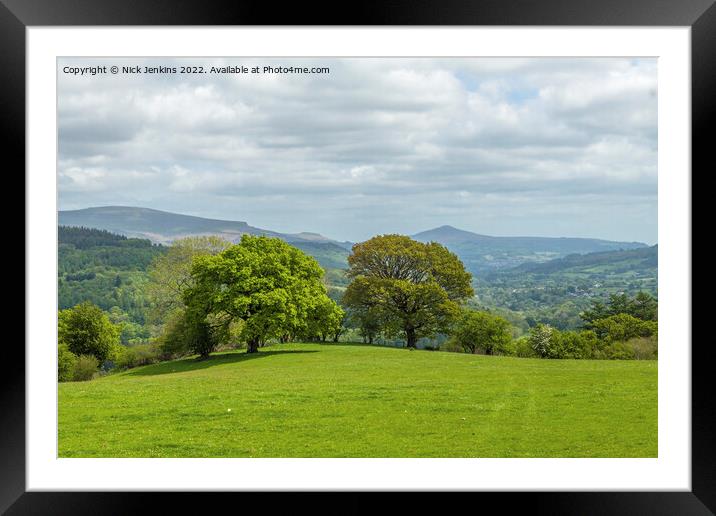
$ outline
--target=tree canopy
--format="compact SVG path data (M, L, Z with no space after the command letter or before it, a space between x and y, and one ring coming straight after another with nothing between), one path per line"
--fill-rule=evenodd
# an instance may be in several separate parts
M150 304L148 315L149 321L158 326L163 326L172 319L176 320L179 316L176 312L184 310L183 295L184 291L193 284L191 273L193 259L198 256L218 254L232 244L216 236L193 236L174 241L165 254L156 257L148 269L149 282L146 289Z
M437 243L422 243L402 235L381 235L353 246L352 253L348 258L349 267L348 276L353 279L344 296L344 302L360 319L378 321L382 331L388 335L399 334L405 338L408 347L415 348L419 338L433 335L437 332L446 330L459 313L459 304L473 295L470 275L456 255Z
M233 245L216 255L203 255L195 258L191 269L192 285L184 290L183 299L191 316L198 320L204 320L216 328L238 319L243 320L242 337L247 343L247 353L256 352L260 344L271 338L279 339L287 335L305 335L309 330L309 323L316 320L314 316L322 305L332 304L322 280L323 271L315 259L279 239L244 234L239 245Z
M607 303L598 300L593 302L591 308L582 312L581 317L584 322L585 328L592 328L596 321L620 314L627 314L637 319L644 321L657 321L658 317L658 303L657 299L645 292L640 291L632 298L625 294L611 294Z
M110 322L108 315L98 307L89 302L85 302L69 309L61 310L58 314L58 342L60 346L65 345L69 351L75 355L93 355L100 363L108 359L119 344L119 328Z
M510 344L512 339L510 323L501 317L487 312L468 310L464 310L452 333L453 339L469 353L474 353L478 350L482 350L486 355L491 355L497 352L504 352Z

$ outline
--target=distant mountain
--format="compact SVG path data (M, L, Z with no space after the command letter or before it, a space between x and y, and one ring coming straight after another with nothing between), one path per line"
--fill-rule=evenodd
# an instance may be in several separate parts
M573 254L583 254L596 252L645 248L646 244L638 242L621 242L587 238L515 237L499 237L483 235L448 226L443 226L412 235L414 239L424 242L434 241L442 244L458 255L469 270L476 275L481 275L494 270L510 268L526 263L539 263Z
M236 243L242 234L263 235L280 238L300 248L317 259L324 268L346 268L352 242L335 241L317 233L305 232L290 234L250 226L247 222L212 219L173 213L146 208L115 206L107 206L59 212L59 224L65 226L79 226L106 230L130 237L147 239L155 243L167 244L177 239L193 235L216 235ZM645 248L646 244L635 242L621 242L584 238L508 237L486 236L448 226L442 226L413 235L414 239L424 242L434 241L443 244L459 256L469 271L478 276L497 270L511 268L524 263L540 263L574 254Z
M415 239L424 242L435 241L443 244L454 243L458 243L472 241L478 241L493 240L500 237L493 237L477 234L469 231L463 230L448 225L445 225L418 233L411 237Z
M233 242L238 241L242 234L262 235L281 238L290 242L333 242L327 238L315 233L285 234L269 230L253 227L242 221L231 221L205 218L179 214L146 208L115 206L109 206L67 211L59 211L59 225L70 226L81 226L90 228L103 229L132 237L145 238L157 243L169 243L176 239L193 235L217 235Z
M67 211L60 211L58 215L60 226L72 226L106 230L129 237L147 239L155 243L167 244L177 239L194 235L216 235L232 242L238 242L243 234L261 235L280 238L301 249L308 254L315 257L323 268L346 268L351 242L337 242L317 233L305 232L294 234L286 234L254 227L243 221L228 221L184 215L146 208L115 206L109 206Z

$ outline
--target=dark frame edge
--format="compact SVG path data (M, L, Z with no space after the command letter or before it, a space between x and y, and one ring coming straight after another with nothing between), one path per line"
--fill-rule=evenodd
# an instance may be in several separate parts
M4 79L0 85L0 139L3 149L3 157L9 164L5 170L13 174L17 171L23 171L21 183L22 198L25 198L25 37L25 25L4 4L0 3L0 71ZM0 472L0 514L25 492L25 350L24 346L7 346L8 357L5 374L0 375L0 427L3 435L0 444L0 455L3 466ZM22 305L25 310L25 285L17 292L22 292ZM23 244L23 264L27 253ZM24 238L26 219L23 223Z
M716 114L716 15L716 4L712 4L694 23L691 28L692 120L692 236L697 234L693 226L699 219L693 212L693 180L697 171L703 177L714 168L713 142L710 136L713 131L712 125ZM709 379L713 373L712 368L713 361L716 357L713 347L702 342L695 346L692 317L692 491L712 512L716 512L716 411ZM692 248L692 276L695 255Z
M632 514L636 512L652 514L716 514L716 443L716 413L707 383L714 351L704 345L692 347L692 492L574 493L515 493L510 496L511 502L499 501L502 506L523 505L538 514L578 513L583 514ZM25 492L25 361L24 348L9 351L17 354L10 363L15 364L3 375L0 396L0 427L3 433L0 449L3 465L0 475L0 513L16 514L37 513L89 513L108 502L109 513L145 512L149 497L157 496L181 509L191 507L189 496L203 500L196 508L202 507L209 497L209 493L47 493ZM20 169L25 170L25 24L63 25L63 17L75 19L78 25L123 23L107 21L95 10L80 15L62 2L50 13L23 11L14 0L2 0L0 6L0 69L6 79L0 88L0 132L6 156ZM716 110L716 9L715 0L707 0L705 9L691 5L689 12L677 16L671 11L665 24L664 11L658 13L658 21L646 14L637 23L631 18L613 25L685 25L686 20L692 20L692 105L698 109L692 109L692 170L700 169L704 175L713 164L708 128ZM352 493L345 513L366 509L385 498L381 493ZM296 494L289 502L299 501L315 509L318 499L311 493ZM474 10L462 23L454 23L458 10L447 9L454 21L434 20L438 24L471 24L475 22ZM427 509L423 493L414 493L408 505ZM255 493L217 493L222 498L255 497ZM401 16L401 8L396 5L394 10L381 13L393 21ZM553 24L570 24L580 20L563 14ZM229 19L223 23L255 23L250 15L235 21ZM498 501L498 493L475 493L479 497ZM614 16L592 20L592 24L609 24ZM424 9L412 23L427 24ZM497 24L487 16L482 23ZM277 493L278 500L286 500L287 496ZM130 15L135 24L140 16ZM5 3L15 4L12 12ZM452 493L452 497L469 495ZM182 22L167 20L169 24Z

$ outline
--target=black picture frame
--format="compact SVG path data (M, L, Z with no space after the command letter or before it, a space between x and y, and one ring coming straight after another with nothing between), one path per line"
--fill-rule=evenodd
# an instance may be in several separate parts
M270 2L254 0L217 1L203 0L0 0L0 129L4 163L14 163L14 170L25 170L25 29L29 26L140 25L412 25L691 26L692 118L692 181L696 174L706 175L712 156L708 127L714 118L716 87L716 0L480 0L400 0L366 1L349 5L334 2L329 5L294 3L279 6ZM716 513L716 420L710 379L713 347L707 339L692 346L692 492L450 493L450 504L465 503L479 509L485 502L498 503L501 511L518 508L539 514L664 514L695 515ZM95 493L25 492L25 361L24 348L5 346L4 372L0 378L0 511L9 514L131 514L151 510L151 504L159 501L164 511L190 512L195 508L205 510L218 501L240 501L239 509L258 502L259 493ZM384 504L382 493L344 493L339 509L320 493L285 494L274 493L259 502L271 509L288 502L293 509L303 505L319 512L362 513ZM424 493L401 493L402 513L429 507ZM438 496L432 503L445 504ZM26 278L33 271L25 269Z

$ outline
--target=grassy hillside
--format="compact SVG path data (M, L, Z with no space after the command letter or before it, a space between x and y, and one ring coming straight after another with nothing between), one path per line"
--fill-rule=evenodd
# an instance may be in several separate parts
M144 367L86 383L59 384L59 456L65 457L657 457L657 362L636 361L573 361L517 359L351 345L292 344L264 348L255 356L237 352L219 354L206 361L187 359Z

